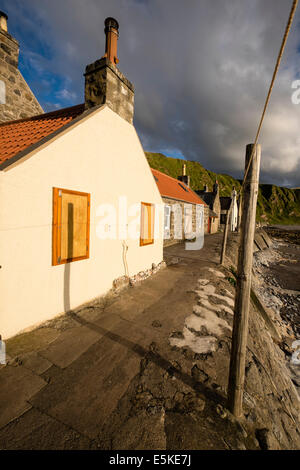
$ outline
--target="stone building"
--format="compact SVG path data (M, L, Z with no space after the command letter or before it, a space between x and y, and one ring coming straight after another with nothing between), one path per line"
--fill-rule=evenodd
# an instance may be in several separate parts
M209 186L205 185L203 190L197 190L196 193L203 199L205 203L209 206L210 210L208 221L208 233L215 233L218 231L220 222L220 211L221 209L220 204L219 185L217 180L213 186L213 191L211 192L208 191L208 187Z
M7 15L0 11L0 123L17 119L21 119L41 114L43 110L22 75L18 68L19 54L19 42L9 34L7 28Z
M183 174L176 179L169 176L157 170L152 169L152 173L156 182L164 203L164 246L168 246L179 242L185 239L189 239L191 234L199 234L203 228L204 233L207 233L209 209L205 202L188 186L189 179L186 173L185 165L184 164ZM203 217L198 221L196 214L197 206L203 207ZM177 220L177 226L175 223Z
M231 209L230 216L230 229L232 232L236 231L238 223L238 209L237 196L237 192L234 187L231 196L227 197L220 197L221 210L220 219L220 223L221 227L224 227L230 209Z
M161 210L163 203L132 121L133 117L133 88L117 68L116 42L118 35L117 22L110 18L105 21L107 40L105 57L86 68L86 100L83 104L45 114L0 124L0 181L1 193L0 216L0 248L1 270L0 335L5 339L106 294L111 288L157 270L163 261L163 214Z

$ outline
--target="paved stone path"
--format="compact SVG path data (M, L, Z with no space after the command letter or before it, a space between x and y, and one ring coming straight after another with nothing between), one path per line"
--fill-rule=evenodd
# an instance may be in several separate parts
M197 251L185 251L183 244L166 248L165 255L168 266L145 281L123 291L116 296L105 299L52 321L29 333L13 338L7 342L7 351L10 358L9 365L0 369L0 449L254 449L259 446L253 431L247 431L232 419L225 419L227 415L224 410L228 372L234 288L227 279L231 272L218 265L222 234L206 236L204 249ZM253 377L249 380L247 413L252 422L256 420L253 407L254 397L260 377L255 364L251 369ZM256 330L252 334L259 349L270 338L265 336L260 339ZM254 326L262 332L263 320L255 320ZM252 350L257 346L249 342Z

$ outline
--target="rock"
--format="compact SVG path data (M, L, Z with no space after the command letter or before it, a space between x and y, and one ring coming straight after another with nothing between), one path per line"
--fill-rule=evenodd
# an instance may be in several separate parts
M174 396L174 401L177 403L181 403L183 401L184 397L184 393L180 392L176 392Z
M265 428L261 429L257 429L255 433L257 439L259 443L260 448L263 450L278 450L279 448L277 440L275 438L272 434L269 429Z
M127 276L123 276L118 278L113 281L113 289L115 289L117 291L121 290L128 286L129 282L129 278Z
M207 374L195 364L192 368L191 370L191 374L194 379L195 380L201 382L207 382L208 378L209 378L208 374Z
M237 450L247 450L245 444L242 442L238 441L236 446Z
M248 435L245 429L239 421L236 421L236 426L238 430L239 433L245 438L249 437L248 436Z
M152 342L149 347L149 351L153 354L158 354L158 346L156 342Z
M227 416L227 412L223 407L222 405L218 404L216 408L216 411L219 416L223 419L225 419Z
M162 327L162 325L158 320L154 320L152 323L152 325L154 328L158 328Z
M246 418L248 422L249 421L251 423L255 423L257 421L257 417L255 411L252 409L249 414L248 414Z
M201 412L204 410L205 406L205 401L201 398L196 396L192 393L188 393L188 394L184 396L183 404L185 411L192 412L194 411Z

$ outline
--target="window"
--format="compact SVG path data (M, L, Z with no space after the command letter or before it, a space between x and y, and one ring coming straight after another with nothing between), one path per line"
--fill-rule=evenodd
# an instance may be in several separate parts
M188 237L192 234L193 230L193 217L192 219L193 211L193 207L194 206L185 204L184 209L184 232L186 236L187 237Z
M142 203L141 206L141 225L140 246L143 246L155 243L154 242L154 205L152 204L146 203Z
M164 237L165 239L169 239L170 237L171 217L171 206L169 205L165 205L164 208Z
M53 231L52 254L52 265L59 265L74 261L85 259L89 257L89 242L90 220L90 194L58 188L53 188Z
M182 185L184 184L179 183L178 184L184 191L188 192L187 188Z

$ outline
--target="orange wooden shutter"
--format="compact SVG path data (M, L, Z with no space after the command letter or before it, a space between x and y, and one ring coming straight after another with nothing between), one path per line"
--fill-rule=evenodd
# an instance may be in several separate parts
M152 204L146 203L142 203L141 206L141 231L140 244L141 246L148 245L154 243L154 205Z
M53 245L52 264L56 265L87 258L89 257L89 243L90 221L90 194L58 188L53 188Z

